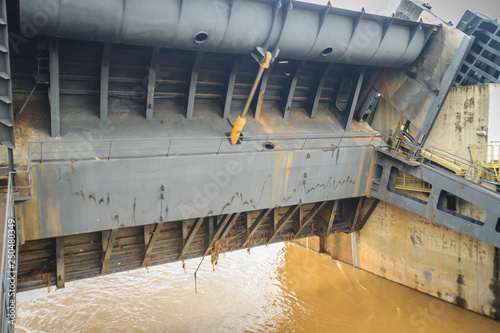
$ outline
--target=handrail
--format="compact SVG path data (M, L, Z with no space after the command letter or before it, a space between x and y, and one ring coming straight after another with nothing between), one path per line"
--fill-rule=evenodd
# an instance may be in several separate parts
M491 189L480 184L484 182L491 184L500 185L500 184L490 179L498 179L495 171L466 159L433 146L426 148L422 148L407 141L382 133L380 133L384 143L379 145L378 148L385 148L389 150L392 150L407 157L409 161L414 161L424 163L429 166L436 168L432 163L428 163L427 160L434 163L436 158L437 157L445 159L463 169L464 171L463 179L476 185L480 185L486 189L491 190ZM443 171L457 176L458 175L444 168L439 168L440 171ZM395 141L396 144L387 144L389 139ZM423 151L427 152L430 156L429 158L424 157Z
M30 151L28 146L28 162L25 170L12 171L8 173L7 191L6 195L4 229L1 252L2 254L0 266L0 290L1 314L0 332L15 332L15 314L17 282L17 265L19 237L18 231L16 227L14 206L15 208L15 194L16 190L25 189L29 190L28 198L32 196L32 190L31 186L32 180L32 173ZM16 176L21 174L27 174L28 180L28 185L23 186L15 185L16 181ZM11 253L15 248L15 254Z
M481 181L496 184L495 180L499 177L495 171L466 159L436 147L422 148L407 141L379 132L348 132L346 133L294 135L245 136L241 145L231 146L229 142L230 137L186 137L127 139L114 139L90 141L74 140L35 142L30 142L28 151L29 165L34 161L42 162L47 161L70 161L92 159L107 159L197 155L222 154L262 152L266 151L266 142L277 142L285 146L272 149L272 151L294 151L308 149L323 149L334 150L340 147L344 148L357 147L382 147L402 153L410 160L423 162L427 159L435 164L438 158L444 159L462 169L464 179L477 183ZM345 144L344 139L371 139L369 143L358 143L354 145ZM396 140L397 145L389 145L385 142L389 139ZM317 144L321 140L339 140L333 144L330 142ZM31 168L28 168L27 172L31 185ZM403 150L406 146L408 151ZM209 141L213 141L212 146Z
M344 139L364 139L373 141L379 134L375 132L352 132L348 133L308 135L266 136L244 136L241 145L230 145L229 136L217 137L181 137L137 139L116 139L89 141L79 140L72 140L37 142L29 142L29 160L38 162L55 161L67 161L71 160L133 158L150 157L221 154L260 152L266 151L265 144L271 142L278 143L284 147L276 147L271 151L291 151L309 149L337 149L342 143L342 148L370 146L367 142L363 144L355 144L351 146L345 143ZM325 143L318 143L322 140L330 140ZM339 141L333 144L331 140Z
M271 140L293 140L309 138L314 139L346 138L352 138L363 137L370 138L374 136L378 136L382 133L372 131L374 132L355 132L335 133L303 134L296 135L295 133L280 135L265 135L243 136L244 141L258 140L262 140L267 138ZM231 139L231 136L191 136L187 137L171 137L149 138L132 138L134 139L125 138L109 139L89 141L90 140L68 140L46 141L33 141L29 142L37 144L42 143L46 144L51 143L69 143L92 142L126 141L153 141L176 140L188 140L219 139L227 140Z
M14 220L14 199L13 180L16 172L10 172L8 176L7 195L6 201L4 227L2 245L2 253L0 273L1 301L1 332L14 332L15 328L15 292L17 288L17 252L18 236Z

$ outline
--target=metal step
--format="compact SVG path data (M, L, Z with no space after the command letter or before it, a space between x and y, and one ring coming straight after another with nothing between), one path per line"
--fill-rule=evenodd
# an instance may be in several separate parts
M32 196L28 196L18 197L16 196L14 199L16 205L20 203L22 203L31 199L32 199Z

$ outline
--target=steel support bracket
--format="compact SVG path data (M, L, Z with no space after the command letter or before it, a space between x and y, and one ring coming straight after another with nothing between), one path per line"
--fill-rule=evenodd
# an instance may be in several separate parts
M277 18L280 9L282 9L282 18L280 30L277 40L275 44L271 50L272 57L274 60L278 56L280 51L279 46L287 19L289 13L293 8L292 0L277 0L273 7L273 17L270 30L266 39L266 41L262 47L257 47L251 54L254 59L259 63L263 62L266 56L266 52L269 50L270 42L272 36L274 31Z

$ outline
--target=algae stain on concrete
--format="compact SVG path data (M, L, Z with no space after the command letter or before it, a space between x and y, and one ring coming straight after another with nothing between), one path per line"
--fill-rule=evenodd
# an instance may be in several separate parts
M493 277L492 281L490 285L490 289L492 292L494 298L491 305L494 311L491 315L495 320L500 320L500 249L495 247L494 262L493 273Z
M430 269L424 272L424 278L429 282L433 281L432 280L433 276L432 274L436 271L435 270L434 268L430 268Z
M458 274L457 279L457 295L455 300L455 304L460 307L465 308L469 307L468 306L467 302L464 297L463 299L464 293L463 286L465 286L465 282L464 277L462 274Z

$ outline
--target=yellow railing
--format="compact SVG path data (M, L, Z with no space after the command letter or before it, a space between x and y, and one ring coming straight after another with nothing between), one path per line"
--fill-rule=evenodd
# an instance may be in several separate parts
M398 152L408 156L409 159L420 160L424 163L435 165L454 174L467 180L490 188L491 185L500 186L500 144L487 145L476 147L469 147L470 157L460 157L435 147L427 148L422 149L413 145L411 136L407 133L396 131L399 126L395 125L389 130L389 134L386 138L387 144ZM430 192L430 190L421 185L415 186L410 183L416 180L408 180L409 174L396 183L396 188L424 192ZM404 130L402 125L401 130ZM382 134L383 138L386 135Z
M423 180L403 172L399 172L396 178L395 185L395 189L399 190L418 191L416 192L431 193L431 185Z
M487 169L492 172L482 174L481 178L487 182L500 183L500 144L492 144L488 145L469 147L472 162L478 164Z

